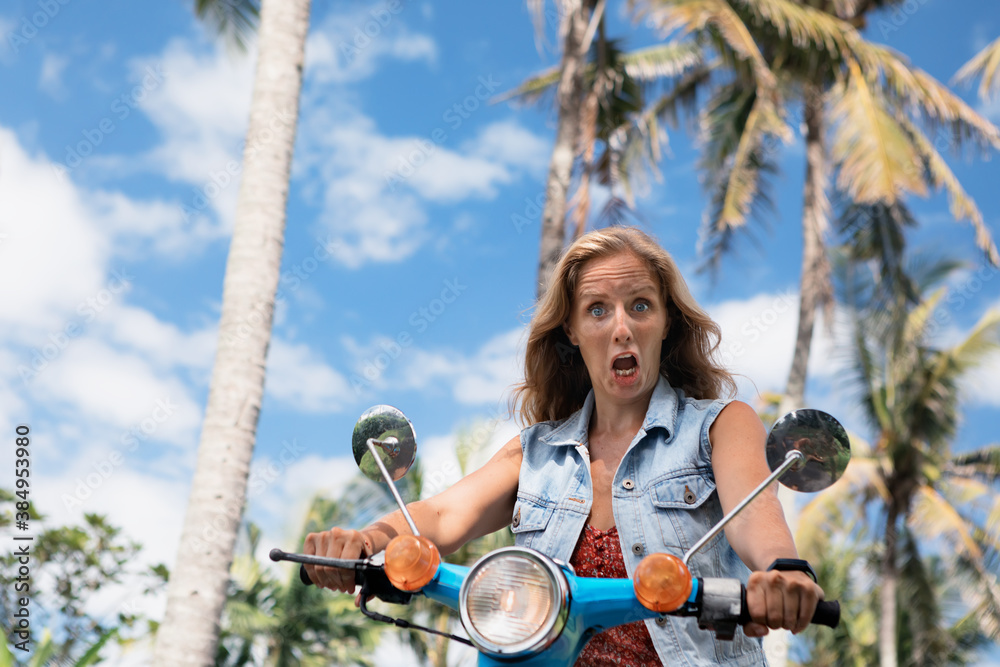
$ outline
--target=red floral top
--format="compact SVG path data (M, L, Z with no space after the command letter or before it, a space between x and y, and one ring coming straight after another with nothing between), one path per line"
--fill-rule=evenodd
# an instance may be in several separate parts
M649 633L643 621L637 621L605 630L596 635L586 644L574 667L605 667L623 665L634 667L659 667L661 663L656 652ZM621 550L617 528L613 527L607 531L601 531L587 524L570 561L579 577L628 578Z

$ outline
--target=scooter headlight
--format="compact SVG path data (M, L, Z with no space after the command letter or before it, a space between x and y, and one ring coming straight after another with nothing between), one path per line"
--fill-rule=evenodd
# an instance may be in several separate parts
M534 551L516 547L510 547L491 552L472 566L460 592L460 610L463 624L477 648L491 657L516 657L535 653L545 649L559 636L565 624L569 601L569 590L564 574L552 560Z

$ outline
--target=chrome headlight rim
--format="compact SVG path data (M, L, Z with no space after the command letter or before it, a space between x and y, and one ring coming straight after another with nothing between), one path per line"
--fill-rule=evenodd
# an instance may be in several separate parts
M569 584L561 567L548 557L535 550L513 546L496 550L480 558L470 569L461 587L459 597L459 605L461 620L472 642L482 653L494 658L518 658L538 653L549 647L560 635L566 624L569 610L570 596ZM499 645L491 641L476 630L469 615L467 602L470 588L477 574L487 565L498 559L520 557L539 565L547 575L554 590L554 598L552 608L544 623L526 639L516 643L507 645Z

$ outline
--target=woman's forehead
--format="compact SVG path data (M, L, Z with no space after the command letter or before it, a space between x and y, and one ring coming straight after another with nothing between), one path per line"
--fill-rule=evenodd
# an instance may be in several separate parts
M588 260L581 268L575 289L576 295L584 295L592 292L599 293L610 290L626 289L637 292L651 289L658 292L661 288L659 277L648 263L631 252L623 251L617 253Z

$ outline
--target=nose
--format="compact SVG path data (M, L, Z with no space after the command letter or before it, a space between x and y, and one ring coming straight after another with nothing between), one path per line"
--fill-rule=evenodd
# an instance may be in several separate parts
M631 340L631 332L626 312L623 308L618 308L616 311L614 331L614 343L624 343Z

